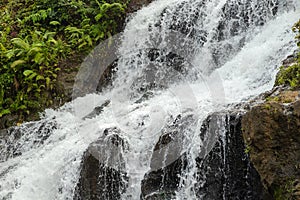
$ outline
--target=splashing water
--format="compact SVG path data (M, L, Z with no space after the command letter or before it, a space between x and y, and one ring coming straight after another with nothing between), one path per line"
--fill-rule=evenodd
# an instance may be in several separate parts
M121 45L118 49L118 70L112 87L99 94L92 93L76 99L57 110L46 110L42 120L37 122L30 122L10 130L8 136L0 134L0 199L28 200L39 199L47 200L60 199L73 199L77 183L79 179L82 156L90 144L103 135L104 129L117 128L120 135L128 144L128 150L122 153L125 164L124 170L128 178L126 191L120 195L122 199L140 199L141 191L141 183L146 173L167 166L185 152L189 161L188 166L181 178L181 184L175 198L180 199L198 199L193 189L195 181L196 159L199 155L203 142L199 136L200 127L204 119L211 113L229 108L231 104L243 102L271 88L280 62L296 48L293 41L294 35L290 28L298 20L300 12L299 1L259 0L158 0L134 14L128 22L121 39ZM180 144L173 145L168 151L175 151L173 146L177 148L173 158L164 158L158 165L151 166L151 157L156 154L154 147L163 132L170 129L170 124L179 114L185 120L187 128L180 129L182 137ZM100 113L90 118L85 117L96 107L101 105L107 102Z

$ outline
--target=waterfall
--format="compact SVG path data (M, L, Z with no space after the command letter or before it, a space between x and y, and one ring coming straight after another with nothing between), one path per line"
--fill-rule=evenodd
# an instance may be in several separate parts
M84 94L56 110L49 109L45 111L40 121L25 123L18 127L13 127L0 134L0 199L26 200L83 199L81 178L84 158L88 155L96 159L98 168L103 170L94 173L102 179L98 182L100 199L160 199L150 195L159 195L166 199L209 199L204 189L209 183L207 178L212 175L203 173L209 168L208 164L221 164L226 170L226 157L228 138L226 138L226 119L221 117L215 120L216 131L204 131L205 121L213 113L231 109L233 105L244 102L272 88L277 70L282 60L296 49L294 42L294 34L291 30L292 25L299 19L300 7L298 0L157 0L129 17L125 30L119 37L120 43L115 52L117 69L112 84L101 92L87 90ZM181 166L173 169L177 185L163 178L161 188L168 188L170 192L160 193L142 188L153 171L167 173L171 166ZM210 163L205 161L211 151L215 150L219 144L223 162ZM90 82L95 85L100 77L84 79L78 74L78 83ZM221 195L223 199L229 199L227 195L229 185L224 184ZM82 66L88 66L87 61Z

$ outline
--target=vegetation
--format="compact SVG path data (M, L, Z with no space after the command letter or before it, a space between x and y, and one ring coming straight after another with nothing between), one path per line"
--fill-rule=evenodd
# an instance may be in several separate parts
M52 104L55 99L60 95L57 77L61 69L60 64L67 61L69 58L80 55L85 55L102 40L115 33L120 27L120 23L124 18L125 9L128 2L127 0L112 0L108 1L100 0L59 0L55 1L51 0L5 0L0 3L0 117L12 113L17 114L21 120L30 114L35 113Z
M249 154L251 150L251 144L246 143L245 148L244 150L245 154Z
M285 85L289 86L293 89L299 89L300 87L300 51L297 56L296 63L288 67L283 66L281 67L275 84L278 85ZM293 31L297 33L296 38L298 47L300 48L300 20L294 25L293 30Z
M275 187L274 194L274 196L275 200L286 200L293 199L296 197L292 197L295 195L293 195L296 190L294 187L295 183L296 183L295 179L289 179L291 180L286 180L284 185L279 186Z

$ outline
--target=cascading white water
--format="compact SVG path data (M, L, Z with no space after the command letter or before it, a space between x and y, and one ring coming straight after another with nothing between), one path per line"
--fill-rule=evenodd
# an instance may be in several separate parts
M183 131L184 139L180 151L188 153L189 162L176 195L176 199L196 199L194 189L195 160L200 150L199 126L209 113L225 109L232 104L245 101L271 88L280 61L296 48L293 41L294 35L290 30L293 23L297 21L300 13L298 1L254 0L157 0L136 13L126 26L119 51L118 71L112 89L98 94L90 94L76 99L57 110L46 110L43 118L40 122L24 124L17 128L9 138L3 136L0 145L0 199L35 200L72 199L78 179L82 155L89 145L103 134L105 129L117 127L121 131L121 135L128 143L129 149L123 153L126 165L125 170L129 178L127 191L122 195L122 199L139 199L141 192L141 181L150 169L150 162L154 145L158 141L161 132L175 116L193 116L191 126ZM83 117L107 100L111 100L101 113L91 119ZM170 53L174 53L176 59L184 60L177 70L166 64ZM168 165L165 158L163 165ZM154 55L149 55L154 50Z

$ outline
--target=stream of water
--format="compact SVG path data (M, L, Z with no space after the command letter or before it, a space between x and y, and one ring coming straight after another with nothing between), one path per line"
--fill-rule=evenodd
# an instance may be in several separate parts
M122 153L125 164L124 170L128 177L128 186L121 199L140 199L141 191L141 182L147 172L167 166L184 152L188 155L189 162L175 198L180 199L197 199L194 189L196 164L195 160L201 148L200 127L209 114L229 108L233 104L244 102L272 88L281 61L295 50L294 34L291 30L292 25L298 20L300 15L299 2L290 0L156 0L131 16L121 37L121 44L117 51L118 59L118 68L112 86L100 93L93 93L77 98L57 110L47 109L40 121L26 123L13 129L8 136L1 136L0 147L0 199L33 200L73 199L76 186L79 179L82 156L90 144L102 136L105 129L117 128L120 136L128 142L128 150ZM179 152L170 160L166 160L157 166L150 167L151 156L155 154L154 147L166 126L179 115L188 120L189 127L181 130L184 137ZM84 118L96 108L106 102L102 112L91 118Z

